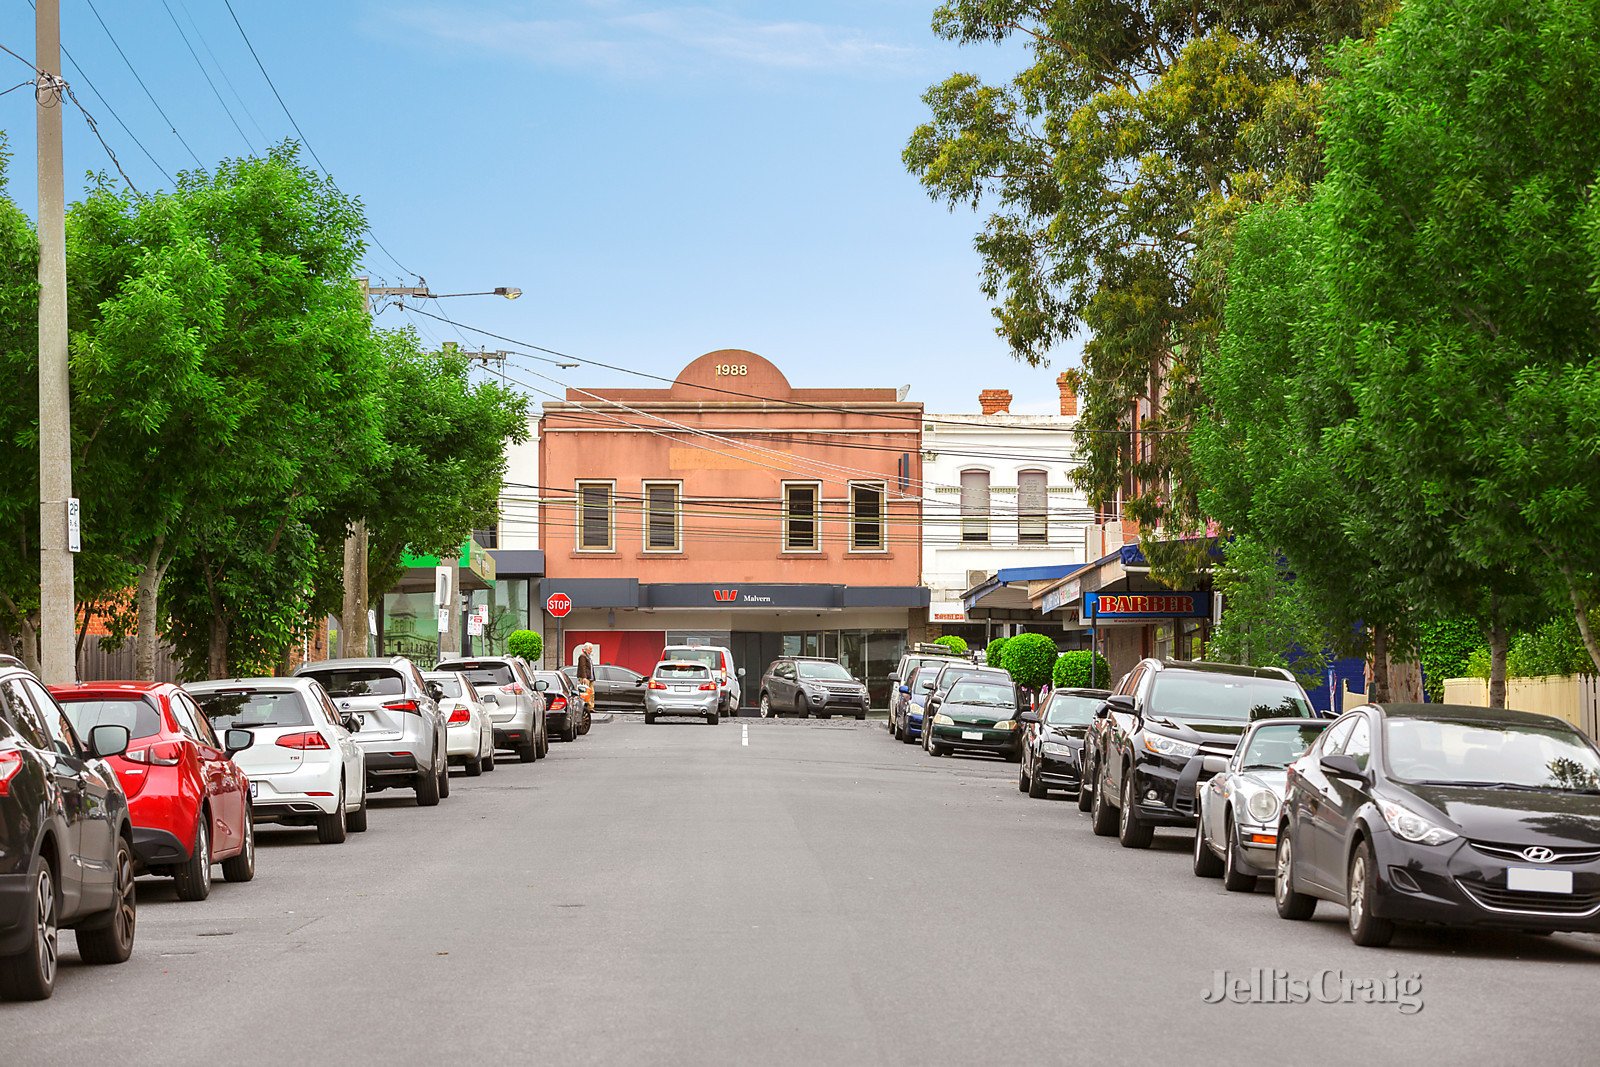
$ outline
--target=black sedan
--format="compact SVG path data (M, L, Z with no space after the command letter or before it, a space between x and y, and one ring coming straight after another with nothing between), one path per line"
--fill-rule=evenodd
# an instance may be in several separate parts
M1019 790L1034 798L1044 798L1049 790L1062 790L1079 796L1081 810L1088 810L1088 796L1081 791L1082 755L1086 734L1095 714L1110 694L1106 690L1062 688L1052 692L1041 710L1024 712L1020 717L1024 731L1019 776Z
M1558 719L1514 711L1446 705L1366 705L1342 716L1288 772L1283 821L1279 829L1275 881L1276 910L1284 919L1309 919L1319 899L1348 906L1351 938L1360 945L1380 946L1390 941L1397 921L1512 928L1533 932L1600 931L1600 750L1573 727Z

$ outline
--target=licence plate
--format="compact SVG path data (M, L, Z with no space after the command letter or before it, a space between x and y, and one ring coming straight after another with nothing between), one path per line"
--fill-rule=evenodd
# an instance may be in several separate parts
M1507 888L1513 891L1561 894L1571 894L1573 890L1573 872L1556 870L1523 868L1508 868L1507 873Z
M672 687L674 692L683 693L691 692L691 687L686 685L675 685Z
M252 800L255 799L258 793L258 782L254 780L249 780L249 793Z
M962 736L963 740L983 740L984 734L980 731L963 731Z

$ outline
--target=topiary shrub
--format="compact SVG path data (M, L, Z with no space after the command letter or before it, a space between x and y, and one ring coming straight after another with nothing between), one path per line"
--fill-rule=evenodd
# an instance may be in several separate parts
M1085 650L1074 650L1060 654L1055 663L1052 674L1052 686L1059 688L1110 688L1110 666L1102 655Z
M526 629L518 629L509 634L506 643L508 654L526 659L530 663L538 665L542 658L543 645L542 636L537 632Z
M946 635L936 639L933 643L947 647L953 653L957 655L967 655L969 650L968 646L964 639L956 635Z
M1021 634L1007 640L1003 647L1001 664L1011 675L1015 683L1026 688L1037 690L1050 683L1054 665L1058 656L1058 650L1053 639L1043 634Z
M1003 637L998 637L991 640L986 647L985 654L985 663L990 666L1002 667L1002 661L1003 651L1008 639Z

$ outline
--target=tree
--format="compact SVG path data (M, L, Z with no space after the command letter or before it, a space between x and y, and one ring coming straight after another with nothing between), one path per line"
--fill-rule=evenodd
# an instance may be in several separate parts
M8 150L0 134L0 448L15 459L0 479L0 544L4 545L8 563L0 569L0 652L18 651L26 664L37 671L39 664L37 628L39 588L38 553L39 493L37 462L26 461L38 453L38 384L37 285L38 239L29 220L10 198L7 186Z
M1143 488L1123 506L1128 518L1182 532L1201 528L1184 438L1196 408L1195 372L1220 323L1223 253L1237 212L1273 189L1305 189L1320 173L1321 148L1315 136L1326 49L1346 37L1363 36L1386 15L1392 0L1340 4L1104 2L1088 0L947 0L934 11L934 33L961 44L1025 39L1033 63L1004 85L988 85L972 74L955 74L925 94L932 120L916 128L903 158L934 198L952 207L992 208L977 246L985 295L996 302L997 331L1016 358L1038 364L1083 326L1085 408L1077 424L1085 461L1079 478L1096 504L1115 501L1129 481ZM1145 432L1136 442L1126 431L1132 420Z
M526 629L518 629L508 635L506 643L508 654L522 658L536 665L542 661L543 644L542 637L538 632Z
M1055 688L1108 688L1111 682L1109 665L1101 654L1085 650L1073 650L1059 654L1053 667L1051 683Z
M1003 637L997 637L990 640L985 649L985 664L999 668L1003 666L1002 662L1004 649L1008 639Z
M966 641L957 635L945 635L936 639L933 643L946 647L954 654L963 656L967 655L969 650Z
M1223 598L1224 612L1205 649L1207 658L1223 662L1292 669L1307 688L1322 679L1329 662L1329 651L1337 644L1349 644L1348 637L1330 632L1319 608L1304 595L1284 559L1255 539L1240 535L1227 543L1223 563L1213 572L1213 587Z
M1058 654L1054 639L1042 634L1024 633L1008 639L1003 648L1001 665L1009 673L1017 685L1033 690L1037 690L1049 684Z

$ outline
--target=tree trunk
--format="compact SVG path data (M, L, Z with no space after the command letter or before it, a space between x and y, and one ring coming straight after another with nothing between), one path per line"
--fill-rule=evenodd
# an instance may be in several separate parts
M1387 627L1382 624L1375 624L1372 628L1372 638L1370 654L1370 676L1368 688L1368 701L1376 703L1390 701L1388 642Z
M229 627L226 617L219 612L212 618L209 633L207 664L208 677L214 679L227 678L230 673L229 669L228 648Z
M136 593L136 618L137 626L134 649L134 673L137 680L154 681L155 664L158 639L158 591L166 567L159 562L165 535L158 535L140 572Z
M19 621L22 633L21 658L25 667L36 676L42 674L42 665L39 644L38 625L36 615L29 613L21 616Z
M1491 670L1488 689L1488 703L1491 708L1505 708L1507 692L1506 679L1506 665L1509 636L1503 623L1503 617L1498 596L1491 596L1490 624L1487 635L1491 659Z
M1387 677L1389 695L1388 700L1395 703L1422 703L1424 699L1420 661L1396 655L1391 655L1388 666Z
M340 652L341 657L360 657L367 655L368 639L367 615L368 609L368 535L365 520L359 520L353 526L344 546L344 594L341 619Z
M1597 640L1589 621L1589 602L1586 593L1580 588L1570 565L1562 565L1561 570L1568 587L1569 595L1574 609L1575 619L1580 635L1597 673L1600 673L1600 640Z

